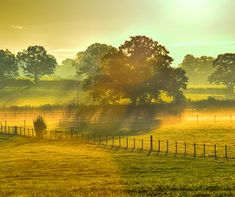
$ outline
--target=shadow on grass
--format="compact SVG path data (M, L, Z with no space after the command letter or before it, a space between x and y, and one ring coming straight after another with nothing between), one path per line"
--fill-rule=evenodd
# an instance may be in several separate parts
M67 117L64 119L62 127L68 129L80 132L88 132L94 134L103 136L106 135L119 136L117 135L125 136L146 134L152 130L159 128L166 117L173 117L173 119L179 120L179 116L181 112L181 108L177 106L161 105L142 105L138 106L130 105L107 105L103 106L79 106L75 118Z

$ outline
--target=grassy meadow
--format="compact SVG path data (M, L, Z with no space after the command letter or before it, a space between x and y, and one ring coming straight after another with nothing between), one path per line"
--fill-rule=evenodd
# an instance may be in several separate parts
M14 105L18 106L22 106L29 105L33 106L48 105L46 104L55 105L62 104L77 103L77 82L74 80L47 80L41 81L36 85L30 82L21 80L23 81L18 81L10 83L5 88L1 89L0 100L0 106L6 106L6 107ZM207 85L203 86L189 86L187 90L184 93L187 99L194 101L205 99L212 96L217 99L225 99L224 93L227 89L223 86L219 85ZM79 102L88 104L93 101L85 94L79 91Z
M0 137L0 190L1 196L86 196L231 196L235 195L235 178L234 180L235 168L234 161L219 160L215 161L210 159L202 160L203 159L196 160L152 155L148 156L143 152L104 148L92 145L85 145L78 142L57 142L39 141L19 137L1 136Z
M62 109L52 110L46 110L42 108L14 109L2 108L0 115L0 125L16 126L33 128L33 121L39 114L44 117L49 130L63 130L78 129L86 134L90 132L99 136L110 136L115 135L115 145L118 145L118 135L122 136L121 143L125 148L125 139L129 139L129 149L112 147L112 137L108 142L109 146L85 144L78 140L70 141L65 139L61 141L51 141L5 135L0 133L0 196L20 196L24 197L33 196L156 196L235 196L235 160L229 157L235 157L235 114L233 109L204 111L186 110L180 115L151 117L155 121L144 122L143 114L130 111L134 115L127 119L123 115L127 109L120 109L120 116L107 109L97 109L86 112L89 122L93 126L85 127L87 123L82 121L79 117L76 110ZM13 106L29 106L54 105L77 103L77 89L75 81L41 81L38 85L26 84L11 85L1 90L0 101L0 106L8 107ZM186 97L195 100L205 99L209 96L225 98L223 92L226 87L218 86L208 87L191 87L185 93ZM197 155L202 155L201 145L206 143L207 159L199 158L195 159L191 156L183 156L183 143L188 145L187 149L188 153L193 154L193 144L198 143ZM147 152L138 150L142 138L146 149L149 149L149 140L151 134L153 138L153 148L157 151L159 139L161 143L161 154L154 152L147 156ZM169 151L174 154L175 148L175 142L178 142L178 155L171 154L165 155L167 139L169 143ZM86 95L79 93L79 102L90 102ZM229 146L228 150L229 160L224 159L224 145ZM217 145L218 159L213 159L214 144ZM134 141L137 149L132 149Z

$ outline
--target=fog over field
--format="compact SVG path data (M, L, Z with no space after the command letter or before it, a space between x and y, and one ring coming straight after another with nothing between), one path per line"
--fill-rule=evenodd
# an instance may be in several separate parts
M235 39L234 13L235 1L231 0L113 0L92 0L88 1L74 0L42 0L38 1L26 0L0 0L0 196L9 197L107 196L235 196L235 95L234 91L235 81Z

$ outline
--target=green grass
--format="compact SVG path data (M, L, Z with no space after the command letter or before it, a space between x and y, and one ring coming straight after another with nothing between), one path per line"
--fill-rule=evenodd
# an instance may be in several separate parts
M218 160L216 161L211 159L201 160L187 159L153 155L147 156L145 152L108 149L100 148L96 146L79 144L76 142L53 142L39 141L15 137L0 136L0 190L1 196L105 196L231 196L235 195L235 166L233 161Z
M53 105L54 104L62 104L77 103L77 82L74 80L51 80L43 81L43 80L38 83L40 84L35 85L31 83L22 81L16 81L10 84L6 88L1 89L0 100L0 106L24 106L26 105L37 106L49 104ZM212 96L218 99L225 99L224 93L225 87L220 85L221 86L211 85L189 86L185 93L186 98L193 100L193 101L198 100L206 99L211 96ZM79 94L80 103L92 103L92 99L85 94L80 91Z
M62 80L60 81L40 81L38 85L30 84L26 84L28 85L21 84L17 86L15 85L11 85L1 90L0 99L0 106L24 106L26 105L37 106L49 104L53 105L75 103L77 102L77 85L76 81L70 80ZM80 94L79 97L81 103L84 99L88 102L86 94Z

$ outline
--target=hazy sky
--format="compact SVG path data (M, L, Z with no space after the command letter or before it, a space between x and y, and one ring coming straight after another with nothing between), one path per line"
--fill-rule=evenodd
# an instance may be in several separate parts
M189 53L196 55L210 55L215 56L220 53L229 52L235 52L235 0L0 0L0 49L7 48L14 52L21 50L30 45L42 45L60 61L67 57L74 57L76 53L95 42L111 44L117 47L132 35L146 35L151 37L167 47L175 60L175 64L181 62L185 54Z

